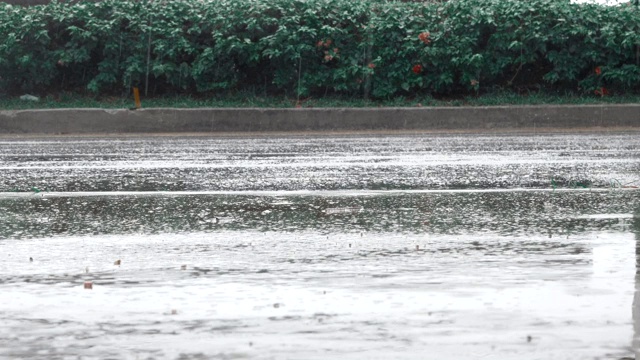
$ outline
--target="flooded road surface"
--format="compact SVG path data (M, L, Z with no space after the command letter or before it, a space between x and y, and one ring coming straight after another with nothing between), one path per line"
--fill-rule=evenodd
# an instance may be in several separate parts
M640 349L640 303L636 245L640 239L640 135L622 134L508 135L460 135L316 136L205 138L201 137L0 139L0 359L606 359L635 358Z

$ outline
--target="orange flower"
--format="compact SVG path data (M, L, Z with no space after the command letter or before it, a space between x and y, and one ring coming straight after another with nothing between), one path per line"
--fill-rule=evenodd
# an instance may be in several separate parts
M601 75L601 67L599 66L594 69L594 70L596 74L597 75Z
M373 63L369 63L368 66L370 69L373 69L377 66Z
M412 70L415 74L419 74L423 71L423 67L419 64L412 66Z
M418 37L419 37L420 41L421 41L426 44L429 44L431 40L429 39L430 35L430 33L428 32L423 32L421 33L420 33Z

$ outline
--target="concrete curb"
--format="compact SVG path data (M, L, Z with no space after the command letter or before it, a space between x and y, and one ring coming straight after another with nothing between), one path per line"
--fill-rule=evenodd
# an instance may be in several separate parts
M161 108L135 110L113 109L56 109L0 111L0 134L95 134L255 132L347 131L399 130L404 131L470 131L544 128L549 129L596 128L640 128L640 105L626 104L622 105L559 105L525 106L459 107L391 108L324 108L284 109L262 108L195 108L191 109Z

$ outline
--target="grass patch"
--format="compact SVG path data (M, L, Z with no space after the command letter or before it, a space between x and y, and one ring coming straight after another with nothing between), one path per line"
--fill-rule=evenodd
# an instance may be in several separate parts
M288 97L272 97L256 96L252 94L243 94L207 97L186 95L155 97L142 99L142 108L159 108L163 107L178 108L201 108L205 107L220 108L246 108L250 107L265 108L332 108L343 107L352 108L375 107L391 107L482 106L562 104L572 105L613 104L640 104L640 95L634 94L606 96L602 97L572 94L531 93L524 95L511 92L501 92L455 98L413 97L397 97L389 99L367 100L361 98L337 97L304 98L299 100ZM67 93L60 95L43 97L37 102L21 100L17 97L13 98L0 98L0 110L6 110L71 108L96 108L115 109L130 108L134 106L133 98L103 97L98 97Z

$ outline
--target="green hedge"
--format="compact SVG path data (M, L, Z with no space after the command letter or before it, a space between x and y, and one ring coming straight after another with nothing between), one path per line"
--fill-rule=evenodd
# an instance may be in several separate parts
M640 9L629 4L619 6L579 5L562 0L454 0L444 3L428 3L338 0L185 0L139 1L107 0L95 3L66 4L53 2L47 5L23 7L0 4L0 88L11 94L30 92L38 94L83 89L99 94L119 94L136 85L149 94L246 91L257 93L314 96L330 94L382 97L417 94L468 94L500 88L573 91L594 93L633 92L640 90Z

